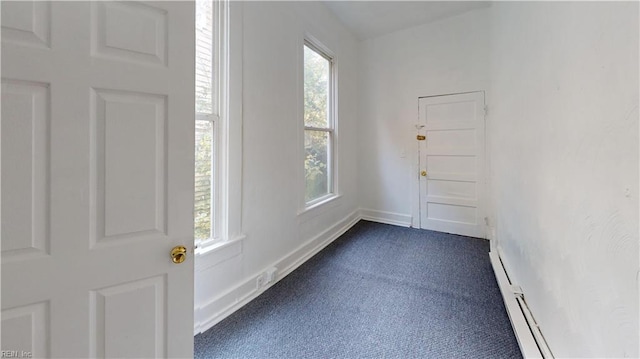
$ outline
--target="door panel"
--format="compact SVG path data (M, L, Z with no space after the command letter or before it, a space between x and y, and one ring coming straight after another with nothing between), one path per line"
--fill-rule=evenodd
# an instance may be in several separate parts
M484 92L419 98L420 122L426 135L426 140L420 142L420 160L421 172L426 170L426 176L420 176L420 222L421 228L476 237L485 238L483 194L484 186Z
M427 181L427 192L430 196L466 199L474 200L477 197L476 183L469 182L446 180L437 180L431 179Z
M50 36L51 4L46 1L8 1L2 4L2 15L1 19L2 29L2 43L13 42L25 46L30 46L46 48L50 48Z
M104 288L91 292L91 311L92 317L91 356L116 358L123 357L156 358L166 356L165 348L167 344L167 339L165 330L167 305L166 300L166 276L162 275L150 278Z
M92 52L94 56L121 60L127 62L138 62L166 66L167 32L168 13L165 9L134 2L111 2L103 1L93 7L92 38Z
M3 343L12 343L12 350L17 350L22 354L24 350L32 354L33 358L46 357L49 355L49 348L47 342L49 335L49 327L48 323L49 309L49 302L41 302L17 307L2 312L2 324L3 328L12 328L9 330L3 330L1 339ZM19 350L13 348L21 348Z
M454 150L465 149L471 152L476 148L476 131L472 129L461 129L457 130L434 130L430 131L429 144L429 151L435 151L436 149L445 150Z
M34 357L190 357L193 353L193 237L194 45L195 14L193 2L2 2L2 116L0 127L2 278L2 350L30 351ZM187 260L177 266L168 255L175 245L187 246Z
M457 175L465 175L475 177L476 173L476 156L460 155L439 155L441 154L433 155L427 149L426 162L428 172L432 172L434 175L445 176L450 174ZM448 153L444 151L440 153Z
M465 206L458 203L456 204L438 203L433 199L429 198L427 202L427 214L429 220L435 220L453 222L461 224L465 224L474 225L476 222L476 208L472 206Z
M20 81L2 80L2 118L16 120L3 122L2 131L12 135L2 137L1 153L19 153L23 156L3 156L3 167L12 170L2 171L2 201L11 204L11 210L3 213L2 220L2 261L12 261L27 257L49 255L49 185L48 181L50 120L49 111L49 87L45 84Z
M146 94L116 91L92 90L92 98L95 108L92 112L95 124L96 138L96 172L95 177L99 182L95 184L98 191L97 242L121 238L130 238L148 235L157 235L166 236L166 149L165 130L167 121L166 114L167 101L165 95Z

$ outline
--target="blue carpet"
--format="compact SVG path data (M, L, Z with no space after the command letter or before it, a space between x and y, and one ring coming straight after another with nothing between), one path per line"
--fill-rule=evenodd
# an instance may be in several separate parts
M488 257L489 241L435 232L361 221L333 243L254 300L209 330L195 337L195 358L512 358L521 357Z

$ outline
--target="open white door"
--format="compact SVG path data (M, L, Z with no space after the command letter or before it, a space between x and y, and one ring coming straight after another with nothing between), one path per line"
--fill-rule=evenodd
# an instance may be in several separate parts
M193 254L194 76L194 2L1 2L2 20L1 205L2 283L2 351L30 352L33 357L189 357L193 355ZM186 246L186 261L174 265L169 251L179 245Z
M484 167L485 145L484 118L484 92L479 92L419 98L419 109L420 123L427 138L420 142L420 228L481 238L485 238L484 208Z

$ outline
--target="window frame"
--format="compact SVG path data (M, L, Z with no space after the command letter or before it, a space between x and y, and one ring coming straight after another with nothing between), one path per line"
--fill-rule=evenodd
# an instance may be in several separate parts
M338 190L337 141L338 135L337 116L338 112L337 99L337 59L335 53L322 43L309 34L305 34L301 48L301 79L300 84L301 102L301 115L300 115L302 126L301 136L302 162L302 186L301 197L302 209L299 214L303 213L340 197ZM328 61L329 65L329 73L327 93L327 127L323 127L307 126L304 119L304 48L307 47ZM304 169L305 149L305 136L307 131L316 131L328 133L327 158L327 193L311 200L307 201L305 197L306 189L306 174Z
M213 143L212 150L211 173L211 223L212 229L210 238L194 240L195 248L202 250L224 241L227 239L226 228L227 209L224 204L222 195L226 183L225 179L228 174L228 170L222 162L223 157L228 151L226 137L228 117L227 112L227 92L228 77L226 73L228 64L224 57L228 52L228 0L212 1L212 17L213 21L212 32L212 68L211 72L212 102L212 114L196 113L196 120L209 120L212 124L212 139Z

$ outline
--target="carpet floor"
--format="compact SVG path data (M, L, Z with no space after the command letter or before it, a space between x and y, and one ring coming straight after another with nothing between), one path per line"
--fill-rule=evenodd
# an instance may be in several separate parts
M522 358L489 261L489 241L442 233L361 221L337 240L254 300L209 330L195 337L195 358L504 358Z

